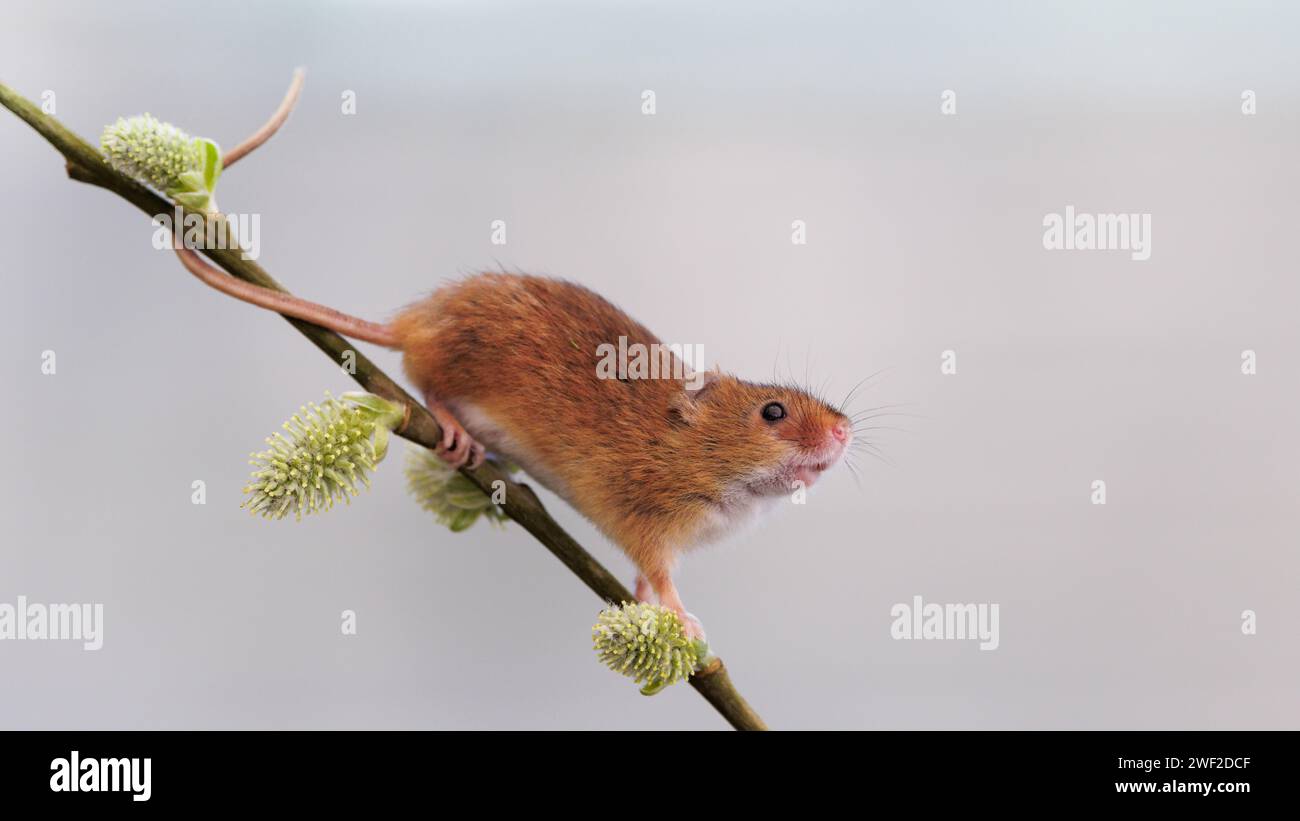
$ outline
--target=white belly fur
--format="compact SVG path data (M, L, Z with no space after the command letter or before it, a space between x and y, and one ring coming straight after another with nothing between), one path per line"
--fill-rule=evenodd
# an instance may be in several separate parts
M484 445L490 454L498 455L519 466L534 479L580 510L559 477L544 468L536 457L525 446L512 436L484 410L471 402L460 400L442 400L446 406L472 437ZM758 498L738 488L721 506L712 511L686 543L676 546L676 550L687 550L713 543L747 529L785 496Z
M573 501L559 478L543 468L535 456L479 406L465 400L441 400L467 431L492 454L497 455L519 466L534 479L573 505Z

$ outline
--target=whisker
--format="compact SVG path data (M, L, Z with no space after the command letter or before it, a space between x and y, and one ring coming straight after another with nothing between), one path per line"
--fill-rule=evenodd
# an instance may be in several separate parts
M882 452L870 446L865 446L863 449L864 452L870 455L892 468L898 469L898 465L886 457Z
M860 388L871 380L888 370L892 370L892 366L878 370L855 384L838 406L840 411L843 412Z
M851 416L855 418L867 413L892 409L914 407L916 403L896 403L870 407L855 411Z
M848 450L861 449L869 452L873 451L877 453L883 453L877 444L868 439L865 438L856 440L850 444Z
M882 412L869 415L850 419L851 423L855 426L862 423L890 416L903 417L921 419L930 419L926 415L901 412Z
M856 487L860 490L862 489L861 477L857 468L851 459L846 456L845 463L854 479Z

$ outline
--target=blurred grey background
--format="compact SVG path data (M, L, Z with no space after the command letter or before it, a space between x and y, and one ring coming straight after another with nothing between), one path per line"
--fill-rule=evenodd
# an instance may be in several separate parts
M33 99L53 89L60 120L91 140L115 117L144 111L232 146L273 111L296 64L309 68L303 100L282 133L220 181L223 209L262 214L262 264L298 293L376 320L456 274L498 266L572 277L615 300L667 340L704 344L707 356L742 376L829 380L834 397L884 367L854 406L911 403L874 438L891 464L860 457L861 485L841 467L800 506L782 505L764 525L686 559L678 584L744 693L775 728L1300 728L1296 493L1300 483L1295 151L1300 132L1299 12L1283 3L730 3L85 3L5 1L0 78ZM588 632L601 603L519 526L449 534L406 496L400 448L352 506L300 523L255 520L239 509L248 453L301 403L352 384L281 320L208 291L151 244L148 218L106 192L68 181L55 150L7 112L0 113L0 359L7 395L0 412L0 602L103 602L106 644L96 653L69 642L0 642L0 728L721 728L721 719L685 685L649 699L595 662ZM889 607L919 594L928 601L999 603L1002 646L891 640ZM1069 205L1083 212L1152 213L1153 255L1044 251L1042 218ZM631 565L575 513L548 494L551 512L613 570L630 581ZM358 636L340 635L342 610L358 612ZM492 246L489 225L506 219L509 245ZM1258 351L1258 375L1241 375L1242 350ZM957 92L957 116L940 115L942 90ZM1242 610L1258 612L1258 635L1241 634ZM1107 481L1108 504L1090 504L1092 480ZM808 245L790 244L794 219L807 221ZM191 505L192 481L206 481L207 505ZM958 353L958 374L939 373L946 349ZM656 92L657 114L641 115L642 90ZM356 92L356 116L340 114L343 90ZM40 373L45 349L57 352L57 375ZM1255 117L1240 112L1245 89L1258 95ZM397 355L366 350L397 376Z

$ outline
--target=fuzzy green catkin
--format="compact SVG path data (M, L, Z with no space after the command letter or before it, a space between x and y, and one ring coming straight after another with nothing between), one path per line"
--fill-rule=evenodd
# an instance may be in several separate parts
M180 177L187 172L203 170L203 160L199 141L173 125L160 121L147 113L127 118L119 118L114 124L106 126L101 137L101 148L111 166L124 174L146 182L162 192L169 192L181 186Z
M651 695L676 682L687 678L695 672L701 659L708 651L703 642L690 639L685 635L682 623L674 612L660 605L624 602L621 606L613 606L602 611L593 629L593 644L600 661L610 668L643 685L641 693Z
M255 468L250 483L243 491L250 496L241 506L265 518L280 519L292 511L300 521L303 515L329 510L339 498L347 502L360 491L360 486L369 487L369 475L386 454L389 429L402 420L403 408L373 395L351 392L340 401L328 395L322 404L309 403L283 425L284 430L267 439L268 450L252 455L250 463Z
M411 448L408 452L405 472L408 482L408 489L424 509L432 513L438 522L456 533L471 527L481 516L494 524L503 524L508 518L479 487L426 448ZM514 470L514 466L497 463L508 474Z

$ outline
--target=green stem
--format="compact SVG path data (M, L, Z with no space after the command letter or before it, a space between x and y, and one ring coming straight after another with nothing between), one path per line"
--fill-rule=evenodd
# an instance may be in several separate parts
M528 531L602 599L608 602L634 601L634 596L551 517L529 486L516 483L489 462L477 469L460 471L489 495L495 481L505 482L504 512ZM0 103L24 120L65 157L70 178L114 192L150 216L171 212L174 206L144 186L110 168L99 151L8 86L0 82ZM427 448L434 448L442 433L430 412L345 339L336 333L304 321L286 317L287 321L342 367L347 351L355 357L353 378L368 391L407 406L410 411L409 421L397 434ZM714 658L689 680L693 687L737 730L760 730L768 728L736 690L720 660ZM277 291L287 291L254 261L243 259L239 248L203 250L204 254L229 273L244 280Z

